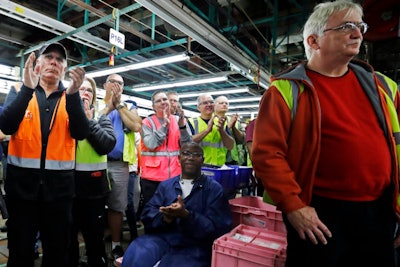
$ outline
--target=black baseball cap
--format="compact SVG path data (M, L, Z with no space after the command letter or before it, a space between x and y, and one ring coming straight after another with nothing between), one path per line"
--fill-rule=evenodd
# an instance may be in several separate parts
M58 51L67 61L67 52L65 48L62 44L58 42L54 42L54 43L45 44L41 47L39 51L39 55L53 51Z

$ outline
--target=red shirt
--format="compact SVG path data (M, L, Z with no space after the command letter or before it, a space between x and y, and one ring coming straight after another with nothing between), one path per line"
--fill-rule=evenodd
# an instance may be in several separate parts
M320 103L322 117L321 122L322 137L321 144L321 151L315 178L314 193L324 197L353 201L368 201L377 199L390 183L391 167L390 151L383 131L379 124L377 117L369 100L359 83L353 71L350 71L341 77L327 77L312 71L306 70L317 92Z
M246 144L248 142L253 142L253 135L254 131L255 119L251 121L247 126L245 130L245 140Z

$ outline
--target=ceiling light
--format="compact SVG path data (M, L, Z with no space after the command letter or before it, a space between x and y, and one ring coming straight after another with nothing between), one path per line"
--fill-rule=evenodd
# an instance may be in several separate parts
M223 95L227 94L240 93L249 92L249 88L247 87L237 87L233 88L224 88L220 90L219 89L211 91L203 92L201 93L212 95ZM197 97L199 94L198 90L197 92L191 92L183 93L179 93L179 98L184 98Z
M252 120L256 118L258 114L258 111L254 112L255 111L242 111L238 112L227 112L227 115L230 116L237 114L238 114L241 119L242 123L243 122L245 121L242 119L249 117L251 121Z
M231 115L236 114L241 115L252 114L256 114L259 112L251 111L241 111L237 112L227 112L227 115Z
M86 76L94 78L95 77L99 77L106 76L112 74L118 73L145 68L153 67L172 63L188 60L190 58L186 53L182 53L184 54L181 54L153 59L147 61L141 62L125 65L119 67L115 67L103 70L90 72L86 73Z
M243 109L254 108L258 108L259 106L259 104L255 104L253 105L243 105L233 106L229 105L229 110L234 109Z
M230 40L228 39L199 16L194 13L190 8L184 5L179 0L159 1L137 0L135 1L140 4L170 24L195 40L206 48L226 61L231 63L239 67L239 69L244 70L251 66L255 66L259 67L259 82L255 82L266 89L268 88L270 75L265 68L261 66L243 51L238 47L232 44ZM254 82L254 79L249 76L244 76L249 78Z
M269 88L268 84L265 83L261 81L258 81L258 80L257 76L251 75L251 70L245 71L244 71L237 66L231 63L230 66L231 70L235 71L253 82L257 84L261 87L265 89L267 89Z
M170 83L159 83L154 85L146 86L141 86L133 87L132 90L138 92L148 91L160 89L167 89L177 87L196 85L210 83L214 83L218 82L227 81L229 77L225 76L210 76L206 78L194 79L187 79Z
M260 101L261 97L262 96L256 96L254 97L246 97L230 99L228 97L228 100L229 104L241 102L256 102ZM188 102L183 102L183 105L188 106L197 105L197 101L186 101Z

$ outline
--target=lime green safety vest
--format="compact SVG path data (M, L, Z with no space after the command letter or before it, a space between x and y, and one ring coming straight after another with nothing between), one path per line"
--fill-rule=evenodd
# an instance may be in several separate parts
M137 164L137 161L135 149L136 145L135 140L135 133L133 132L127 132L129 133L124 133L124 138L123 157L123 161L129 163L129 165L133 164Z
M232 160L238 162L239 157L238 153L237 144L235 139L234 136L231 137L233 137L234 141L234 145L232 149L233 150L228 151L227 154L227 160L228 162ZM224 126L225 127L226 127L228 123L231 118L228 115ZM231 134L233 135L233 131L232 129ZM229 154L231 158L229 160ZM235 126L236 125L232 126L235 127Z
M78 171L93 171L106 170L107 168L107 155L100 155L97 153L86 139L78 141L76 151L76 164L75 169Z
M208 134L203 139L199 144L203 149L205 158L203 163L216 165L221 166L226 163L226 158L227 148L223 145L222 139L218 130L214 125L212 131ZM202 118L190 118L189 120L194 128L196 134L204 131L207 129L207 125ZM218 123L218 117L214 118L214 123Z

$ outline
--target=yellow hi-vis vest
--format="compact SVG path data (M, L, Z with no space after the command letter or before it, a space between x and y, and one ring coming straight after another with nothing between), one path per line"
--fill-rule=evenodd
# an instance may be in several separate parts
M88 139L85 139L78 142L76 150L76 163L75 170L80 171L91 171L106 170L107 168L107 155L100 155L98 154L87 140Z
M135 148L136 147L135 138L135 133L133 132L127 132L129 133L124 133L124 138L123 157L123 161L129 163L129 165L133 164L137 164L137 160Z
M208 134L203 139L200 143L200 145L203 149L204 153L204 163L209 164L220 166L224 165L226 161L226 157L227 149L224 145L220 134L217 128L213 125L212 131ZM195 131L195 135L207 129L207 125L202 118L190 118L189 120ZM214 119L214 123L218 123L218 119L216 116Z

